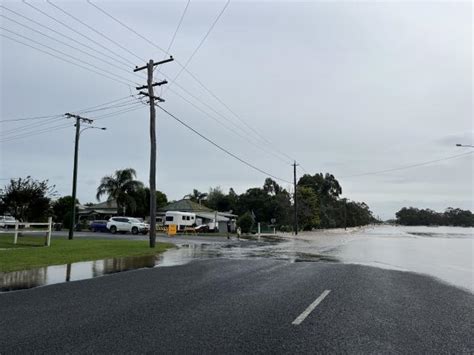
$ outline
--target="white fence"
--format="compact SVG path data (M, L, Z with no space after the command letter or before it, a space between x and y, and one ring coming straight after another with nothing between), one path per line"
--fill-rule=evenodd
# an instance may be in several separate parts
M47 223L25 222L15 222L14 227L14 244L17 244L18 240L18 236L25 232L30 233L45 233L45 246L49 247L51 242L52 224L52 217L49 217ZM34 229L34 227L38 227L40 226L47 226L47 229Z

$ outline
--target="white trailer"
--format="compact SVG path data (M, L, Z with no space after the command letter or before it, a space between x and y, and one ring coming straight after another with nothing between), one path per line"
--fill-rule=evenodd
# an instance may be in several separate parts
M169 225L173 224L177 225L178 230L183 230L185 227L190 226L196 225L196 217L195 213L182 212L176 211L168 211L165 215L165 220L164 224Z

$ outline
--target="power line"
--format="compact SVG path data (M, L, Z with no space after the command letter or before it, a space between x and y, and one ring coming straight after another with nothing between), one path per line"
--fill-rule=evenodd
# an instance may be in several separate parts
M95 121L103 119L110 117L119 115L130 112L138 110L142 108L143 108L147 107L142 104L144 103L138 103L138 104L123 110L102 115L93 117Z
M50 15L44 11L23 0L23 3L51 19L56 22L67 28L73 32L85 38L104 49L112 53L118 57L133 65L133 62L129 61L128 59L124 57L107 47L96 41L90 37L80 32L79 32L70 26Z
M190 0L188 0L182 14L178 23L175 31L172 37L168 46L167 51L169 53L173 45L178 32L180 28L188 8L190 3ZM160 96L163 96L163 86L161 86L160 91ZM166 59L167 55L166 53L163 59L163 60ZM160 66L156 66L153 70L157 69Z
M122 108L124 107L133 105L137 103L138 101L139 100L135 98L128 101L122 103L118 103L114 105L107 106L95 109L87 110L83 110L79 113L82 114L101 111L114 109L118 108Z
M250 140L248 137L231 128L218 119L212 116L195 104L189 100L184 97L173 89L170 89L173 93L179 97L184 101L191 105L197 110L204 114L207 117L218 123L218 124L222 126L232 133L268 154L269 154L278 159L286 164L287 162L288 161L282 159L280 156L275 154L271 151L266 150L266 149Z
M32 136L59 130L73 126L69 123L65 124L62 124L57 126L49 127L45 129L33 132L31 132L27 134L20 134L15 136L9 137L3 140L0 140L0 143L4 143L16 140L21 139Z
M306 169L302 166L300 165L302 164L298 164L297 167L301 169L305 174L309 174Z
M8 8L0 4L0 7L10 12L31 22L56 34L82 46L97 53L98 53L103 56L113 60L116 62L120 63L128 68L129 64L121 61L115 57L112 56L106 53L104 53L94 48L60 32L54 29L43 24L15 11Z
M49 52L28 44L6 35L1 32L0 35L11 40L42 52L50 55L64 61L95 73L97 74L125 85L128 87L131 85L129 79L120 76L116 74L110 72L85 61L78 59L72 56L36 41L1 27L0 28L12 33L18 36L26 39L34 43L47 48L53 51L61 54L68 57L97 69L100 70L99 72L95 70L82 65L63 58ZM128 83L124 81L116 79L113 77L106 75L102 73L100 71L104 72L112 75L116 77L121 78L128 81Z
M77 110L71 111L74 113L81 114L85 112L86 110L90 110L104 106L110 104L125 100L126 99L128 99L135 96L132 95L130 95L117 99L113 100L97 105L83 109L79 110ZM90 112L91 111L87 111L88 112Z
M89 0L87 0L88 3L104 14L108 17L112 19L119 24L130 31L138 36L147 42L151 44L156 48L168 55L170 54L165 50L152 42L145 37L140 34L132 28L127 25L101 8ZM133 62L132 65L134 65Z
M61 116L61 114L57 114L59 115L40 116L37 116L25 118L10 119L0 120L0 123L9 122L23 121L30 120L35 120L39 119L52 118Z
M101 32L95 29L81 20L76 17L60 7L49 0L46 0L47 3L56 8L60 11L73 19L89 29L94 32L106 39L117 46L131 55L135 57L140 60L144 60L138 56L127 48L123 46L119 43L107 36Z
M0 14L0 16L6 19L26 28L41 35L57 42L63 45L71 48L75 50L105 63L110 66L112 66L127 73L128 74L130 74L130 71L119 66L112 62L103 59L93 54L87 52L77 47L71 45L66 42L60 40L46 34L27 25L21 23L4 15Z
M43 129L32 132L24 132L20 134L14 135L16 136L7 137L0 141L0 143L4 143L21 139L33 136L51 132L59 130L66 128L71 127L71 123L63 124L65 123L55 126L48 127ZM97 116L99 120L105 118L122 114L140 109L145 107L140 103L139 105L134 107L119 111L107 114L101 116Z
M98 70L100 70L110 75L115 76L121 79L132 82L130 79L124 77L99 67L95 65L80 59L56 49L37 41L22 35L14 31L12 31L3 27L0 27L3 30L11 33L16 35L17 36L30 41L38 45L48 48L48 49L61 54L79 62L83 63L92 67Z
M207 38L212 31L218 21L230 3L230 0L228 0L212 24L198 45L187 60L185 64L184 65L174 78L170 84L170 85L178 79L178 78L181 74L187 67L193 58L199 50L204 43Z
M252 127L236 113L216 95L208 88L193 74L179 60L175 59L176 63L185 69L180 71L180 73L184 70L207 92L230 112L263 142L281 155L284 156L291 161L295 160L294 158L274 147L274 144L264 137L256 130ZM164 53L170 56L170 53L132 28L102 8L95 4L90 0L86 0L90 5L94 7L102 13L116 22L136 35L143 40ZM223 12L222 10L218 17L212 25L201 42L197 49L201 46L205 39L208 35ZM170 79L172 84L178 85L175 81ZM230 0L229 0L223 9L224 11ZM193 52L192 57L196 54ZM171 89L169 85L167 89Z
M190 3L190 0L188 0L181 16L178 22L177 26L166 51L165 56L163 59L166 59L167 56L170 51L178 32L180 28L186 13ZM154 68L155 71L158 67L158 66Z
M34 120L38 119L49 118L61 117L64 115L62 114L58 114L54 115L50 115L40 116L21 118L11 119L0 120L0 123L7 122L23 121L28 120ZM131 96L127 96L116 99L97 105L94 106L81 109L72 111L73 112L77 113L81 113L86 110L90 110L96 108L121 101L125 99L129 99L130 97Z
M202 134L180 119L159 105L154 104L163 111L182 125L205 140L219 149L242 163L255 170L265 175L284 182L292 184L291 182L282 178L277 177L261 169L239 157L225 148L216 143Z
M14 134L19 131L22 131L23 134L26 131L30 131L35 130L39 127L47 125L53 122L50 121L55 121L63 119L64 114L59 117L53 118L42 121L34 124L30 124L18 127L13 128L9 130L1 132L0 135L9 135ZM85 113L96 112L105 110L109 110L118 108L122 108L128 105L127 109L132 107L136 107L132 104L136 104L138 100L134 99L132 101L99 108L87 110L82 110L80 114ZM142 104L138 102L140 106ZM111 114L111 113L110 112L106 115Z
M49 124L53 121L61 120L63 118L61 117L56 117L54 118L50 118L36 123L24 125L0 132L0 136L2 136L9 135L18 131L22 131L29 130L33 128L34 129L41 126Z
M211 106L190 92L185 88L181 85L176 83L174 84L188 95L194 99L220 117L224 120L228 122L237 129L241 131L244 135L248 135L248 132L241 127L232 120L225 116L220 112L215 109ZM186 99L175 90L168 87L168 89L195 107L197 106ZM285 163L288 163L288 160L282 158L281 156L277 158ZM206 112L199 108L197 109L209 116ZM238 135L241 136L241 133L233 132ZM170 77L163 73L166 78ZM273 153L269 153L275 156L277 155ZM248 141L250 139L244 138ZM250 144L255 144L254 142Z
M460 157L469 155L474 153L473 151L469 151L471 152L463 153L459 154L442 158L418 163L410 165L394 168L377 171L351 175L340 177L342 178L361 177L359 176L375 175L390 172L407 169L413 168L421 166L427 165L438 162L443 161L459 158Z

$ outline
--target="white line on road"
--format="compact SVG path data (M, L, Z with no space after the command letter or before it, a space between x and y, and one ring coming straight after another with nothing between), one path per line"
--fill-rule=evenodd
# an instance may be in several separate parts
M308 306L306 310L297 317L292 323L293 325L297 325L301 324L310 313L318 306L331 291L329 290L325 290L313 303Z

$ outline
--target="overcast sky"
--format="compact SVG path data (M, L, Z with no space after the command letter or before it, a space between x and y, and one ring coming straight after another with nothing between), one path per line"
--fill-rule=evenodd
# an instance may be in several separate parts
M472 57L472 2L439 1L435 2L387 1L255 2L232 1L187 68L236 114L235 115L208 93L185 72L164 91L165 108L214 141L259 168L285 180L292 181L291 156L302 165L298 173L332 172L342 185L344 197L368 203L375 215L390 219L403 205L442 210L449 206L473 209L473 154L409 169L377 174L354 176L443 158L467 152L471 148L456 148L455 143L473 144ZM1 120L64 113L101 104L135 93L135 89L1 37ZM262 185L266 176L233 159L158 110L157 115L158 152L157 187L171 199L180 199L195 188L205 192L216 185L242 193L248 188ZM130 74L31 31L2 17L2 27L138 83L145 83L144 71L136 78L132 73L133 65L143 65L147 59L162 60L164 54L84 1L58 1L54 3L131 51L136 57L68 17L46 2L32 1L35 6L106 47L107 51L20 2L2 1L3 5L116 58L113 64L130 70ZM0 184L4 185L9 179L30 175L39 179L50 179L62 196L71 194L74 141L74 126L52 132L46 130L68 121L64 119L50 121L38 120L0 123ZM95 192L101 177L119 169L131 167L137 170L138 178L147 183L149 168L148 110L145 106L140 110L101 119L95 125L107 127L107 131L87 130L81 135L78 183L78 197L81 203L95 202ZM187 2L96 1L98 5L159 46L167 49ZM226 3L191 1L170 52L181 63L185 63ZM64 41L60 36L2 9L2 14ZM167 76L174 77L181 68L175 61L160 67ZM175 94L185 97L213 117L208 117ZM35 46L39 46L2 29L3 34ZM41 134L11 139L17 136L41 130ZM88 113L90 118L115 110ZM29 130L26 125L44 123ZM185 89L200 101L190 97L181 88ZM156 80L165 78L156 71ZM290 183L280 182L290 190ZM242 121L260 134L255 134Z

